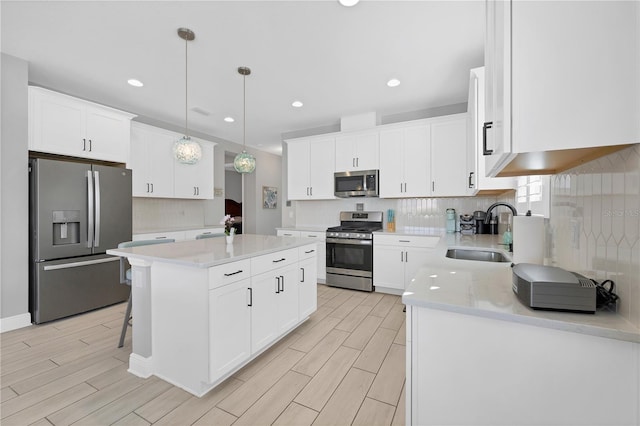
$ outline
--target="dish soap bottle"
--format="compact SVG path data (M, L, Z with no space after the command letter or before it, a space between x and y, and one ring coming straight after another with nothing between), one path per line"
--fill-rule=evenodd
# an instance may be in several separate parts
M507 230L504 232L503 237L503 244L509 246L511 252L511 246L513 242L513 240L511 228L510 224L507 224Z

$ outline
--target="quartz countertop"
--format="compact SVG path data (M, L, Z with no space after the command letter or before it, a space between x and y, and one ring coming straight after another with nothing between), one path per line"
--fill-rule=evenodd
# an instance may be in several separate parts
M277 230L294 231L299 231L320 232L324 232L330 227L333 225L327 225L329 226L308 226L286 227L280 227L276 228ZM334 225L333 226L337 226L338 225Z
M245 234L236 235L232 244L226 245L226 238L211 238L142 246L123 249L115 249L107 250L107 254L149 261L158 261L191 267L206 268L293 248L316 243L316 240L309 238L298 238Z
M499 263L453 259L446 258L446 250L450 248L485 248L499 251L510 259L510 254L503 249L499 235L465 235L457 234L443 234L439 243L431 252L428 259L412 280L402 297L404 304L502 320L632 342L640 343L640 329L615 312L598 311L594 314L587 314L534 310L522 304L512 291L512 271L510 262Z
M224 225L205 225L203 226L199 226L177 227L172 227L140 229L136 229L133 233L133 235L154 233L171 232L178 232L194 230L224 230Z

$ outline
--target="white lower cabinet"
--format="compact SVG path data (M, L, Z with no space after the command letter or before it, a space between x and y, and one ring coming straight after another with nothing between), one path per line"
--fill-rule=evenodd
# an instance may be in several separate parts
M317 254L317 250L311 246L307 246L299 249L299 260L298 297L298 315L300 319L306 318L317 309L317 264L315 258Z
M423 426L448 424L465 425L637 425L640 420L640 344L573 332L416 306L407 305L406 361L406 424Z
M424 263L432 247L437 244L439 237L416 236L376 235L374 241L373 262L374 268L373 272L374 286L392 289L405 290L410 281Z
M217 288L209 292L210 320L210 335L209 344L210 358L209 381L213 381L227 373L251 356L251 342L250 338L251 330L251 282L249 278Z

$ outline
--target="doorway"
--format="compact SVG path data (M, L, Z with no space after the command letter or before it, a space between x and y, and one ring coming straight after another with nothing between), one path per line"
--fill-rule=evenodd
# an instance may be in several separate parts
M225 151L225 214L235 218L236 228L236 234L242 234L242 214L243 192L243 183L242 174L239 173L234 169L233 164L236 154L236 153Z

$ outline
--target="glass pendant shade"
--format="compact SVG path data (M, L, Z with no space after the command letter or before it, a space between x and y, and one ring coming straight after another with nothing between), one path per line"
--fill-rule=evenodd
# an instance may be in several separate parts
M202 150L200 144L196 141L187 136L183 136L181 139L175 142L173 148L174 156L179 162L183 164L187 164L191 165L197 163L201 159L202 155Z
M237 172L242 173L251 173L255 170L256 164L255 157L243 150L241 153L237 154L234 160L234 168Z

